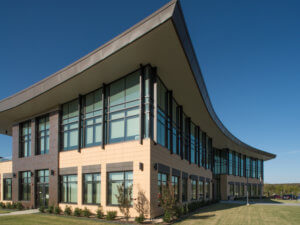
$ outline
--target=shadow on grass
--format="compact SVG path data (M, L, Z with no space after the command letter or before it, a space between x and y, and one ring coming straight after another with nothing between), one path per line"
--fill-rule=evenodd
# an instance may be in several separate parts
M229 204L225 203L217 203L207 206L206 206L195 211L186 215L175 221L171 224L175 224L183 221L188 219L189 220L203 220L211 218L217 216L213 212L219 211L226 210L243 206L244 205L239 204L235 204L233 203ZM207 215L202 215L207 213L211 213Z

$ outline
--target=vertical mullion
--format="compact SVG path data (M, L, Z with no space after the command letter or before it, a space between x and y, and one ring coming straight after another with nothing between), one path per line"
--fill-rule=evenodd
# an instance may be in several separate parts
M106 134L105 136L106 131L105 126L106 128L106 120L105 116L106 108L105 109L106 105L106 88L107 88L105 83L103 83L102 92L102 137L101 146L103 150L105 147L105 138Z
M82 102L82 97L83 96L79 95L78 100L78 112L79 110L78 119L78 152L81 152L81 118Z
M183 115L182 115L183 113L182 106L179 106L179 115L180 131L180 154L182 160L183 158Z
M157 104L157 86L157 69L155 66L153 69L153 106L154 110L153 127L153 139L156 144L157 142L157 122L158 124L157 118L158 120L157 113L157 109L158 111Z
M143 144L143 140L145 131L144 127L145 123L145 95L144 78L145 77L144 74L145 67L141 65L140 66L140 74L139 78L140 86L140 129L139 133L140 137L140 144Z
M168 117L169 113L168 102L168 91L166 91L165 94L164 99L165 97L165 119L164 117L165 123L165 146L166 148L170 147L168 145Z
M198 146L197 144L198 156L198 167L200 167L200 153L201 155L200 148L200 140L201 142L200 135L200 130L199 126L196 127L197 131L197 138Z
M170 147L169 145L170 149L170 153L173 154L173 96L172 91L170 91L168 92L169 108L169 128L170 130L169 135L170 133L169 137Z

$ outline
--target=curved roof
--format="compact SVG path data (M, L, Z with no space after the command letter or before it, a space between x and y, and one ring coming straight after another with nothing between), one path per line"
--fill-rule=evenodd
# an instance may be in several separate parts
M138 65L137 62L148 63L156 60L153 57L146 58L145 52L152 53L152 49L146 44L148 41L162 49L162 55L171 50L173 54L176 53L184 55L186 61L190 71L196 82L199 93L211 120L226 138L229 146L228 140L234 143L233 148L241 147L244 150L258 155L265 160L271 159L276 157L276 155L257 149L248 145L241 141L228 131L216 114L211 103L207 90L192 44L185 22L180 5L178 1L171 1L154 13L123 33L79 60L35 84L5 99L0 102L0 133L4 134L11 135L11 128L13 124L31 116L52 109L78 95L78 90L82 93L86 93L99 87L99 74L101 74L101 82L108 82L126 71L130 72L130 70ZM122 69L111 65L118 60L122 60L123 64ZM159 39L163 33L166 37L166 43ZM169 42L174 39L175 45L168 47ZM166 70L162 69L161 72L167 74ZM160 60L168 60L166 56ZM173 76L167 79L175 79ZM179 88L175 84L174 89Z

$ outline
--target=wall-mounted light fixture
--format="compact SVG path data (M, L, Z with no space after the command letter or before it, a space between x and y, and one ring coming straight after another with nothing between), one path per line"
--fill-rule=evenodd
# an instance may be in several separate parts
M158 164L156 162L154 165L154 170L157 170L158 168Z
M31 176L33 177L34 176L34 172L31 171Z
M144 169L144 164L143 163L139 163L139 170L143 171Z
M53 170L51 170L51 175L54 176L55 175L55 171Z
M16 178L16 173L13 173L13 178Z

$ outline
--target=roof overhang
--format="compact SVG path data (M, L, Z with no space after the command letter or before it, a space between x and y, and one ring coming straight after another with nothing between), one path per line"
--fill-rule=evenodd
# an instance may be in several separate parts
M227 148L255 157L265 160L275 158L276 155L251 147L238 139L229 132L218 118L212 106L185 23L180 5L177 1L172 1L142 21L109 42L72 64L30 87L0 102L0 133L10 135L12 125L33 116L58 108L62 104L77 97L81 94L85 94L100 87L104 83L108 83L138 68L140 64L150 64L157 67L159 76L167 85L168 89L173 90L173 94L178 103L183 105L184 110L197 124L201 124L201 129L213 138L214 147L222 149Z

